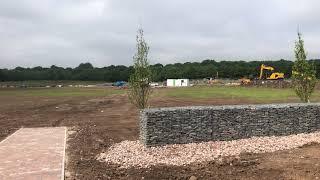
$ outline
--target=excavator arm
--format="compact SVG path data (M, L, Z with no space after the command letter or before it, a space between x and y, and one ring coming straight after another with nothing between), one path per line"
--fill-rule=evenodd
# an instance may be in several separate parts
M264 69L265 70L275 71L274 70L274 68L270 66L265 66L267 65L262 64L260 68L260 74L259 79L262 79Z

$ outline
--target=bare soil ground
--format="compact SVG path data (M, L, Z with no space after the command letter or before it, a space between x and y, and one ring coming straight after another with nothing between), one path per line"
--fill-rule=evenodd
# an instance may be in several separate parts
M67 151L66 175L66 179L177 179L188 179L192 176L202 179L315 179L320 178L320 145L316 144L312 144L294 150L263 154L244 154L235 159L231 157L223 160L222 162L211 162L186 166L157 166L146 169L119 169L117 165L112 165L100 162L96 160L96 156L115 143L125 140L134 140L138 139L138 111L128 101L126 95L113 95L106 97L45 97L41 98L37 97L14 97L0 96L0 139L2 139L22 126L29 127L67 126L69 129L69 135ZM152 107L174 106L201 105L232 104L238 104L255 103L242 99L233 99L185 100L173 98L164 98L158 97L152 99L151 103Z

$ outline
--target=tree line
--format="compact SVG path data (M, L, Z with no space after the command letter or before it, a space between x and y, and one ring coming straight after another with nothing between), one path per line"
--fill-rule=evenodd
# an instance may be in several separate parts
M236 79L243 78L243 77L250 78L258 77L260 70L260 65L263 64L274 67L276 72L282 72L285 74L285 78L290 78L292 70L293 62L288 60L281 59L276 61L226 61L204 60L201 62L193 62L179 63L163 65L159 63L150 66L153 81L163 81L169 78L180 78L199 79L212 77ZM101 68L94 67L89 63L81 63L78 67L72 68L65 68L52 65L50 68L40 67L41 66L30 68L17 67L13 69L0 69L0 81L15 81L38 80L74 80L97 81L115 82L116 81L128 81L130 75L133 71L133 67L120 65L116 66L113 65ZM320 79L320 60L309 60L309 62L313 62L317 72L316 77Z

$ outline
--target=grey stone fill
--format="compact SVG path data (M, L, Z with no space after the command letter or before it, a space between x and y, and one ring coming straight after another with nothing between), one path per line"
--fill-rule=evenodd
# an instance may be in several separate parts
M320 111L320 103L293 103L289 104L275 104L253 105L237 105L215 106L178 107L168 108L159 108L147 109L140 112L140 140L147 146L154 146L170 144L177 144L217 140L223 141L244 138L248 138L254 136L278 136L302 133L313 132L320 129L320 121L319 117Z

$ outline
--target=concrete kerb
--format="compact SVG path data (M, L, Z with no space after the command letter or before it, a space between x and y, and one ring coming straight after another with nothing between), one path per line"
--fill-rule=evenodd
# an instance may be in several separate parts
M64 141L63 154L62 165L61 180L62 180L66 179L64 178L65 172L65 163L66 149L67 134L67 129L68 131L67 127L63 127L65 128L65 136Z

